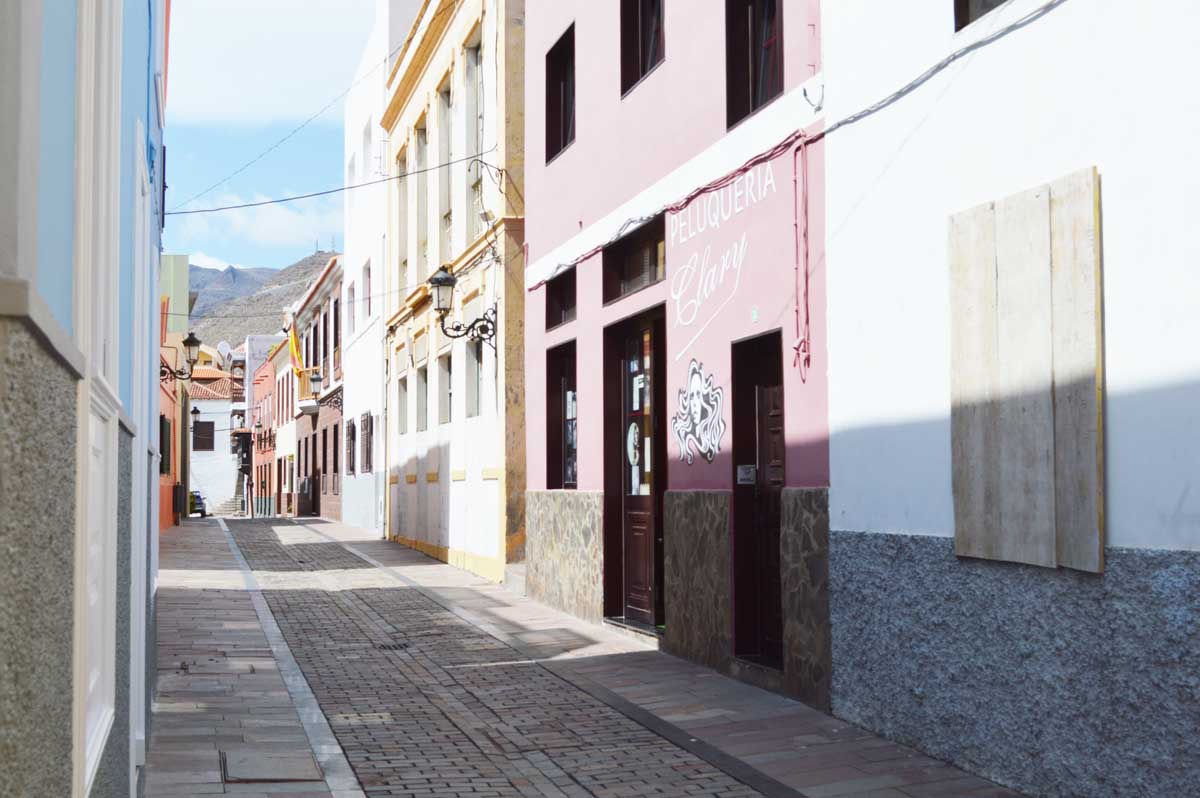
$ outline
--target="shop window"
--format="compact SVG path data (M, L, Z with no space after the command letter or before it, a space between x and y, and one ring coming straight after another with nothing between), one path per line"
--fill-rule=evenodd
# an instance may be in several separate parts
M665 272L665 260L664 219L659 217L606 248L603 253L603 301L610 302L652 284L662 280Z
M621 66L622 94L627 92L664 59L663 0L621 0L620 14L621 36Z
M955 22L955 30L959 31L1001 5L1007 0L955 0L954 4Z
M546 157L547 163L575 140L575 49L574 28L572 24L546 55Z
M427 431L428 423L428 368L425 364L417 369L416 382L416 431Z
M438 404L439 424L446 424L452 422L452 366L451 355L447 353L438 359L438 384L439 400Z
M572 342L551 350L547 354L547 486L551 489L573 489L577 487L577 442L576 345Z
M210 421L197 421L193 423L193 451L214 451L214 422Z
M726 66L727 88L727 125L731 127L781 94L783 89L783 28L781 3L776 0L726 0Z
M576 270L573 268L555 277L546 283L546 328L550 329L575 319L576 311Z

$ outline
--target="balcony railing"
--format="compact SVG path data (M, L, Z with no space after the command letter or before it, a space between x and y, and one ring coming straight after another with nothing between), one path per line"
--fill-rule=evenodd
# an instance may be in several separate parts
M319 397L313 385L313 377L321 372L319 368L313 367L314 368L301 369L299 375L297 389L297 399L300 401L315 400Z

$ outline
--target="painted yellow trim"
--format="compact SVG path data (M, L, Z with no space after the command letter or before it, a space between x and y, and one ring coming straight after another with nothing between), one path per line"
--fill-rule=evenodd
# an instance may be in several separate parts
M1104 360L1103 290L1102 225L1101 187L1097 168L1092 166L1094 230L1096 234L1095 245L1095 313L1097 356L1095 372L1095 384L1097 415L1097 482L1099 495L1097 499L1099 548L1098 571L1103 572L1105 568L1106 529L1105 506L1105 485L1104 436L1105 422L1104 405L1105 383Z
M405 480L407 484L415 484L419 477L415 474L405 474Z
M482 478L485 480L499 480L503 475L503 468L484 468L482 471Z
M437 8L429 16L430 22L418 40L407 39L397 64L401 63L408 53L410 46L415 47L411 61L404 66L381 119L381 125L390 133L396 124L403 109L408 106L421 78L426 71L434 54L439 51L441 42L452 21L453 15L448 13L452 4L458 0L440 0ZM423 17L418 16L410 35L415 34ZM423 14L428 8L428 1L423 8Z
M439 472L435 471L425 473L425 479L427 483L435 483L439 481Z
M427 283L422 282L408 295L405 301L406 308L411 312L428 300L430 295L430 290Z
M471 572L497 584L504 581L505 564L503 560L413 539L397 535L394 540L399 543L450 565Z
M457 482L465 481L467 477L466 470L464 469L458 469L451 472L451 480Z
M394 485L399 484L399 475L390 475L389 478L389 485Z

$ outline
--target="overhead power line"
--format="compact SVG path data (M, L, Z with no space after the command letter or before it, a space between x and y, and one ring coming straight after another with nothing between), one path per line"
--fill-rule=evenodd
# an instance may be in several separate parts
M243 172L289 140L343 99L356 87L366 80L389 61L407 45L406 41L388 53L386 57L353 83L344 91L324 106L256 156L229 174L202 191L192 196L165 214L174 215L187 205L212 191ZM448 9L457 7L458 4L441 9L438 14L445 13Z
M339 193L433 171L458 163L478 161L482 165L490 169L500 169L495 166L482 160L483 156L495 151L496 147L494 146L487 151L420 169L357 184L345 185L331 189L280 198L208 208L188 210L167 211L166 216L212 213L231 210L285 203Z

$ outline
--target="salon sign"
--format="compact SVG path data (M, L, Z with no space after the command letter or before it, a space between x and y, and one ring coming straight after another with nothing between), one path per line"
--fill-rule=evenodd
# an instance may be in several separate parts
M752 255L743 215L757 205L776 198L779 191L774 163L769 161L751 168L722 187L696 197L683 209L667 217L667 234L671 268L669 307L672 326L678 329L676 340L682 340L682 346L673 353L675 362L683 359L703 333L722 313L742 289L745 266Z

